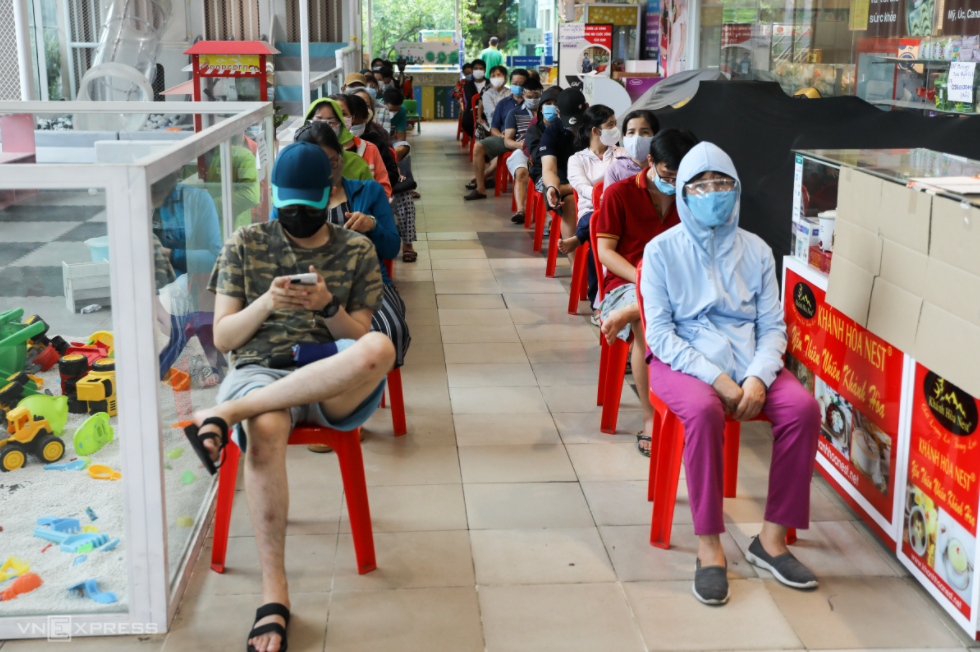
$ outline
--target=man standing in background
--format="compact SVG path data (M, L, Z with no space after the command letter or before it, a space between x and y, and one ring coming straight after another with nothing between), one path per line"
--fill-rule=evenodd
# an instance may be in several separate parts
M492 36L489 40L489 46L481 52L479 58L485 62L487 71L488 70L497 65L505 65L504 57L497 47L499 42L498 38L496 36Z

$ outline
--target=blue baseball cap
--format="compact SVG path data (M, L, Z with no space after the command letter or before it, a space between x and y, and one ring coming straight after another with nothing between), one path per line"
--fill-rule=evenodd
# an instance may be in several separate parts
M279 153L272 172L273 206L277 208L294 205L304 205L322 209L327 206L332 182L332 172L329 157L318 145L306 142L298 142L289 145Z

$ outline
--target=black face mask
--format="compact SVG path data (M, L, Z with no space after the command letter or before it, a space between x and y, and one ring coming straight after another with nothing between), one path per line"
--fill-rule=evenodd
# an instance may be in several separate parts
M311 237L317 233L326 222L327 214L327 208L319 209L302 205L293 205L277 209L278 217L282 226L288 234L296 238L303 239Z

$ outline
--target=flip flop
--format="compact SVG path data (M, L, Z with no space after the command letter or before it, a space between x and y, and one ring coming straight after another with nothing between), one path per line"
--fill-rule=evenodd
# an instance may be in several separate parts
M518 212L513 215L511 219L512 223L517 224L523 224L525 221L525 214L522 212Z
M409 263L416 262L418 255L417 251L403 251L402 258L403 262Z
M652 444L652 440L650 436L646 436L642 434L637 434L637 447L640 453L644 456L649 458L651 454L650 449L643 449L641 446L641 442L646 441Z
M193 449L210 475L215 475L220 467L224 460L224 449L227 445L229 428L225 420L219 417L209 417L199 427L192 423L183 429L184 433ZM219 456L217 465L211 458L210 454L203 444L207 439L218 439ZM209 425L216 425L221 429L219 433L209 432L199 436L199 429Z
M248 640L266 633L277 633L280 637L280 652L287 652L288 647L286 626L288 627L290 619L290 612L288 608L279 603L268 603L257 609L255 618L252 629L249 633L247 640ZM285 622L285 626L275 622L268 623L260 626L255 626L254 623L266 617L275 615L282 617ZM256 652L256 648L250 644L247 647L247 652Z
M471 193L463 197L464 201L469 201L476 200L487 199L487 195L479 193L474 189Z

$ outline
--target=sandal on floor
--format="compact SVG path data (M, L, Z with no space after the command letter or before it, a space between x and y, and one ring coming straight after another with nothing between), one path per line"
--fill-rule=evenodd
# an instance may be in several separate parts
M412 191L411 194L413 199L420 199L421 197L421 195L416 191Z
M247 640L248 640L266 633L274 633L280 635L280 652L287 652L288 648L286 626L287 628L290 620L290 612L288 608L279 603L270 603L262 606L257 609L255 618L252 629L249 633ZM272 622L256 627L254 623L269 616L281 616L285 622L285 627L277 622ZM247 652L256 652L256 648L250 644L247 647Z
M477 184L475 178L474 180L464 186L466 190L473 190L477 188Z
M403 251L402 258L403 262L408 263L416 262L418 255L417 251L411 250L413 251Z
M479 193L474 189L467 195L463 196L464 201L469 201L476 200L487 199L487 195Z
M512 216L511 221L515 224L523 224L526 220L524 212L518 212Z
M225 420L219 417L208 417L199 428L195 423L184 427L184 433L193 449L211 476L215 475L220 467L224 460L224 449L227 445L229 428ZM217 465L211 458L210 454L203 444L207 439L218 439L219 456ZM221 429L220 433L209 432L199 436L199 429L209 425L216 425Z
M652 446L652 440L650 436L643 435L641 430L641 434L637 434L637 447L642 456L650 457L651 453L650 449L643 449L641 445L642 441L650 442Z

